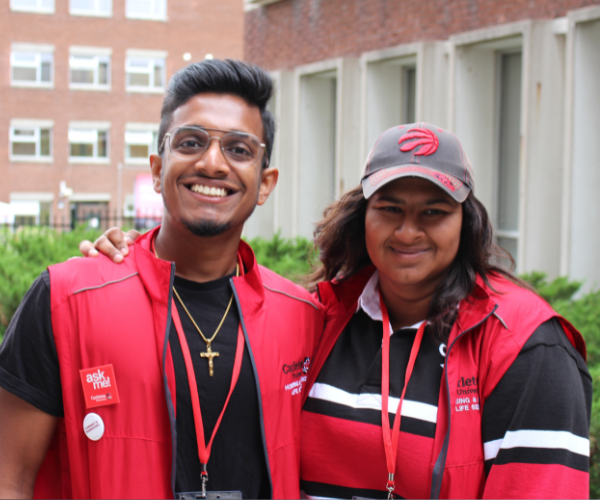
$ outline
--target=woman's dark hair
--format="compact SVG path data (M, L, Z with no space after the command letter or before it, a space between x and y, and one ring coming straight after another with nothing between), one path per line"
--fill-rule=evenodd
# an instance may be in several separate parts
M158 134L158 144L162 146L164 137L170 127L175 110L187 102L196 95L206 93L228 94L238 96L250 105L255 106L260 110L264 132L265 154L262 164L263 168L267 168L272 151L275 131L275 123L273 115L266 107L273 93L273 82L269 75L260 67L235 60L227 60L212 59L191 64L174 74L169 83L166 96L163 102L161 113L161 121ZM162 155L164 148L158 151Z
M487 277L491 274L501 275L526 288L531 289L529 285L495 263L506 259L514 270L514 261L510 254L494 243L492 227L486 209L472 192L462 204L463 214L459 250L445 277L437 286L430 304L428 319L432 326L432 333L441 340L446 340L456 317L458 303L473 291L478 273L487 285L491 286ZM367 251L365 236L365 220L367 204L361 185L344 195L325 209L323 220L317 224L315 232L315 243L322 265L308 278L313 289L319 281L336 279L341 282L351 277L366 266L372 263Z

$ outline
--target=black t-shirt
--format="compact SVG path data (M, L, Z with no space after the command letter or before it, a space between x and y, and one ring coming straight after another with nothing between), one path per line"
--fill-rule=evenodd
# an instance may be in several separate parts
M0 386L48 414L59 417L64 416L58 358L52 330L50 310L50 285L49 274L46 270L34 283L14 315L0 349ZM247 347L244 353L239 379L215 437L208 466L209 490L241 490L243 498L269 498L271 493L261 434L256 381ZM213 352L219 352L219 356L214 358L214 376L209 376L207 358L200 358L200 352L206 352L206 345L178 301L175 300L191 355L198 386L206 443L207 445L230 388L238 333L239 315L234 301L220 331L211 345ZM177 332L173 325L169 339L176 379L177 427L177 459L176 492L199 491L201 487L199 457L187 375ZM212 337L227 308L232 292L228 276L208 283L197 283L175 276L174 286L194 319L207 338Z

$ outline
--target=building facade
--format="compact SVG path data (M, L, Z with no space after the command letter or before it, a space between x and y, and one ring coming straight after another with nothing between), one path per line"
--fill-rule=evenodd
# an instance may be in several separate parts
M279 229L284 236L310 236L326 205L346 191L357 186L366 156L376 137L387 128L400 123L427 121L448 129L460 138L475 170L475 193L488 209L498 242L515 257L518 272L538 270L586 281L586 289L600 286L600 200L594 189L600 182L600 29L600 2L575 0L440 1L344 0L246 0L245 58L271 70L278 86L273 105L280 127L273 159L281 172L276 194L266 207L259 208L248 225L247 235L270 235Z
M130 216L139 215L152 201L152 189L148 182L149 154L156 150L156 138L165 88L171 75L192 61L213 57L241 58L243 50L243 7L240 0L18 0L5 0L0 8L0 29L3 33L0 54L1 80L0 123L0 200L12 221L39 222L103 217L118 212Z

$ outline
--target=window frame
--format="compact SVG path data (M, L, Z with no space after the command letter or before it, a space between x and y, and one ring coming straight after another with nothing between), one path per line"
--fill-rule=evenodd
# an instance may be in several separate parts
M74 16L95 17L104 17L108 18L112 17L113 13L113 0L107 0L109 3L109 8L107 12L103 12L99 10L99 5L102 0L92 0L95 4L96 8L92 11L88 11L84 10L74 9L72 5L73 0L69 0L69 14Z
M12 44L10 55L10 86L15 87L44 88L54 88L54 75L55 71L54 56L54 46L50 45L32 44ZM36 67L36 81L14 80L13 75L13 68L19 68ZM35 64L16 64L15 59L16 54L34 54L36 58ZM41 81L42 71L42 63L50 61L50 82Z
M10 121L9 132L9 160L12 164L13 162L22 163L53 163L53 155L54 151L53 144L53 134L54 122L50 120L20 120L16 119ZM13 153L13 145L15 142L26 143L34 143L36 148L36 155L18 155ZM49 130L49 155L41 155L41 130ZM15 130L34 130L34 140L15 140Z
M74 90L105 91L111 91L112 81L112 49L106 48L82 47L75 47L71 46L69 53L69 89ZM91 58L95 62L94 73L94 83L90 84L86 83L72 82L72 70L73 72L72 59L78 58ZM99 68L101 63L107 63L107 83L99 83ZM86 69L82 67L80 69Z
M167 21L167 0L141 0L151 2L155 8L156 5L162 6L161 12L157 14L149 14L132 13L130 10L130 2L133 0L126 0L125 5L125 17L128 19L146 20L155 21Z
M126 123L125 127L124 142L124 163L128 165L148 165L148 157L142 158L138 158L129 156L129 145L147 145L149 148L149 153L148 155L157 153L158 146L157 142L158 136L159 124L149 123ZM152 140L150 143L134 142L127 142L127 133L152 133Z
M36 0L38 6L34 7L25 7L16 5L19 0L10 0L10 10L17 12L23 12L45 14L54 14L55 12L56 3L55 0L46 0L51 2L53 6L49 7L43 7L44 0Z
M111 124L108 122L70 122L68 130L68 160L69 164L110 164L111 147L110 134ZM97 137L95 142L83 142L85 141L75 142L70 139L71 132L95 132L97 136L99 132L106 132L106 156L98 156L98 151L99 141ZM71 156L71 144L92 144L93 148L93 156Z
M126 50L125 67L125 91L135 93L150 93L163 94L166 89L166 65L167 51L147 51L132 49ZM140 73L149 75L149 82L154 83L155 70L158 65L162 70L162 86L158 87L155 85L144 86L136 85L129 85L128 80L130 74ZM131 71L130 61L136 59L146 59L149 67L148 71Z

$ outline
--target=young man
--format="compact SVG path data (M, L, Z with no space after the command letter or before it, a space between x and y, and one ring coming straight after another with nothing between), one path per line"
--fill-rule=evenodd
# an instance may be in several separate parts
M164 498L185 492L236 491L249 498L298 498L299 423L304 381L324 323L324 308L300 287L257 265L251 249L240 240L243 225L257 204L263 204L276 184L278 171L268 166L274 133L273 117L266 108L273 86L266 72L240 62L212 60L191 65L174 75L162 107L158 154L150 158L155 189L162 194L165 207L162 225L137 240L124 264L116 266L106 257L73 260L51 267L36 280L13 318L0 349L0 497Z

